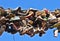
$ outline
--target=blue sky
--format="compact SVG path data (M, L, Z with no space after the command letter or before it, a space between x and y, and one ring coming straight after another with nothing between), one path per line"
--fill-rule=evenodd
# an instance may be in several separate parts
M43 10L41 9L46 8L50 10L55 10L56 8L60 8L59 3L60 5L60 0L0 0L0 6L4 7L5 9L10 8L14 9L15 8L20 6L20 8L21 6L23 10L24 9L35 8L41 10ZM57 38L53 37L53 29L51 30L50 28L47 32L46 30L46 34L45 34L41 37L38 36L38 34L33 37L32 38L27 35L21 36L20 37L19 33L17 33L13 35L6 32L5 31L1 37L0 35L0 41L14 41L15 38L15 41L60 41L60 36L59 34ZM14 35L14 39L13 37Z

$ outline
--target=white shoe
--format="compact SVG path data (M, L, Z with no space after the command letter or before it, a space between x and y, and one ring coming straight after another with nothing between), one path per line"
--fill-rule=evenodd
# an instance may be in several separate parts
M56 38L58 35L58 30L55 30L54 35Z

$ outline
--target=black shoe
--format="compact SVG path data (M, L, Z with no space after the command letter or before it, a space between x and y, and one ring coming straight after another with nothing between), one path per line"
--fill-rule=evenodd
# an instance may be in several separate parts
M46 33L42 30L41 29L40 33L44 34Z
M32 37L36 34L31 34L30 37Z
M42 33L39 33L39 36L42 37Z

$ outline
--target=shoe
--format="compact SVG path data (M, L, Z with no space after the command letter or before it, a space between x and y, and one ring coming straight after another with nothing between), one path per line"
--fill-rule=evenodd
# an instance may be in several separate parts
M39 36L42 37L42 33L39 33Z

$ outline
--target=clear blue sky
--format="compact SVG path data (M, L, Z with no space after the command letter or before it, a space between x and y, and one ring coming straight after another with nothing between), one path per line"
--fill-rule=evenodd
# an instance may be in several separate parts
M2 6L6 9L7 8L15 8L20 6L21 7L23 8L21 9L27 9L31 7L31 8L35 8L40 10L44 8L46 8L50 10L55 10L56 8L60 8L60 4L59 6L60 2L60 0L0 0L0 6ZM59 34L57 38L53 37L53 29L51 30L50 28L47 32L46 30L46 34L41 37L38 36L38 34L33 37L32 38L27 35L21 36L20 37L19 33L14 34L15 41L60 41L60 36ZM0 35L0 41L14 41L13 36L13 35L6 32L5 31L1 37Z

